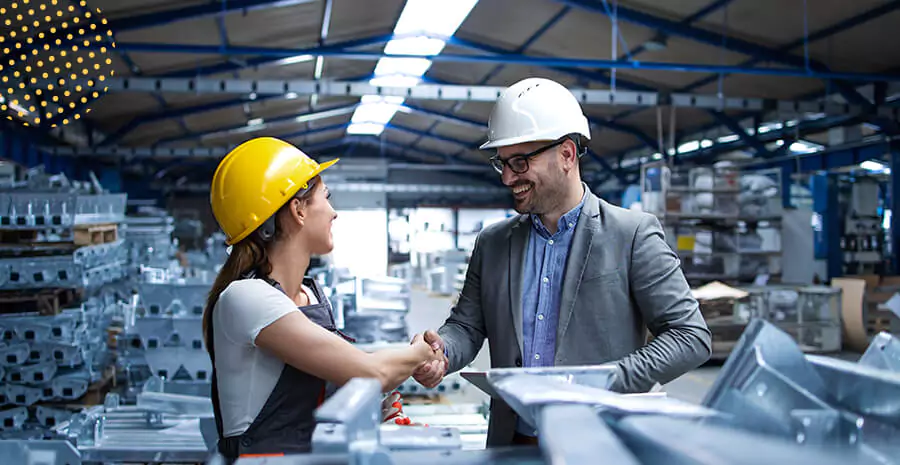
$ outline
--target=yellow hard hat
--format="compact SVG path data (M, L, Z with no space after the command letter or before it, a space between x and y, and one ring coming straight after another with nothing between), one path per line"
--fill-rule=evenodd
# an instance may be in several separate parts
M242 240L255 230L274 214L301 189L308 188L308 181L339 160L336 159L320 164L296 147L282 140L270 137L258 137L242 143L223 158L213 176L210 195L211 206L216 220L226 236L226 244L232 245Z

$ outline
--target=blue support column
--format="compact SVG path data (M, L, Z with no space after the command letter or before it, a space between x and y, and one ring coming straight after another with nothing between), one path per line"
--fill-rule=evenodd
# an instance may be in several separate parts
M890 184L890 190L889 194L890 198L891 217L890 234L890 254L891 270L896 274L900 274L900 144L894 144L891 145L890 158L891 171Z
M796 171L794 160L786 160L781 163L781 183L783 208L792 208L791 193L791 188L793 184L792 176Z
M820 219L818 226L814 228L814 254L816 259L825 259L827 264L828 280L838 277L843 275L843 253L841 245L840 209L838 203L838 192L837 181L834 177L830 177L826 174L817 174L811 178L811 188L813 199L813 209Z
M122 181L119 167L115 166L110 167L108 166L103 166L96 174L100 183L103 187L111 192L122 192Z

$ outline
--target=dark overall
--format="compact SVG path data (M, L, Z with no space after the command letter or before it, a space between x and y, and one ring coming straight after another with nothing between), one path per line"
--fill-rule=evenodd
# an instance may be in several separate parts
M311 452L311 436L316 424L313 412L333 391L326 381L297 369L286 363L277 383L260 412L245 432L239 436L223 437L223 427L217 385L213 342L211 337L209 350L213 365L211 394L219 440L217 451L230 462L245 454L293 454ZM355 342L336 328L330 305L317 282L310 278L305 278L302 283L313 290L318 304L298 307L311 321L349 341ZM283 292L283 288L274 280L262 278ZM213 330L211 321L209 331Z

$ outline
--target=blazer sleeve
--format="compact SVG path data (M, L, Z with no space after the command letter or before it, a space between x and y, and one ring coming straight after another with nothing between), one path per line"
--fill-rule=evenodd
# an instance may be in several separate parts
M637 228L633 242L629 274L632 296L648 328L654 337L648 344L618 361L619 374L611 389L621 392L647 392L657 382L664 384L705 363L711 355L711 333L699 310L699 304L691 294L691 290L682 272L679 258L665 241L662 228L657 218L651 215L644 215Z
M445 343L445 353L449 361L447 373L451 373L459 370L472 362L483 345L486 335L486 331L481 300L482 233L476 239L467 269L464 284L457 302L448 318L438 331Z

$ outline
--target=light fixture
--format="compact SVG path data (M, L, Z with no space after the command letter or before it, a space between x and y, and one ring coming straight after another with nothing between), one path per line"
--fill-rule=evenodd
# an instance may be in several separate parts
M452 37L479 0L407 0L393 31L397 39L393 39L385 45L384 52L386 56L379 59L376 65L373 78L369 81L370 85L388 87L411 87L419 84L423 75L427 72L433 62L426 57L440 54L445 46L445 38ZM360 134L379 135L396 112L403 108L404 98L383 99L373 96L365 96L356 110L347 130L348 134ZM413 55L423 57L391 57L392 54Z
M859 164L860 167L869 171L878 172L885 170L886 166L884 163L874 160L866 160Z
M659 51L663 50L667 48L667 35L659 33L643 44L644 49L648 51Z

